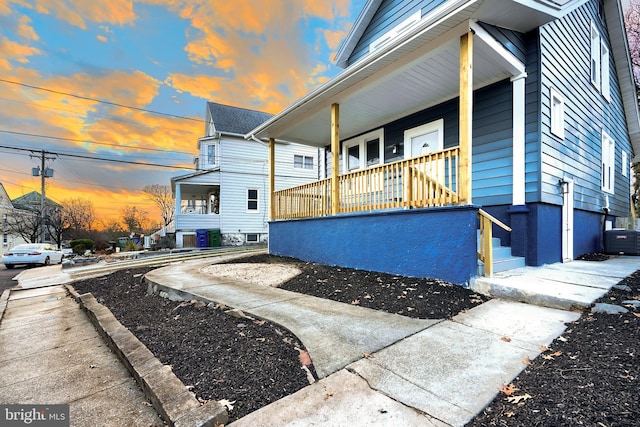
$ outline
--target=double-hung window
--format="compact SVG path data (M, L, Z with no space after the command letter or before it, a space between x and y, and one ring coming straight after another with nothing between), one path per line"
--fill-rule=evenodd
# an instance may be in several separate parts
M614 193L615 169L615 142L604 130L602 133L602 151L601 186L603 191L610 193Z
M259 208L259 193L258 189L248 189L247 192L247 212L258 212Z
M343 153L342 157L345 162L343 166L343 170L350 171L361 169L381 164L384 157L383 153L384 145L384 130L381 128L349 140L343 143Z
M551 133L559 138L564 139L564 133L565 129L564 122L564 101L563 97L558 94L553 88L550 91L551 125Z
M610 52L604 37L602 37L594 22L591 20L590 35L590 74L591 82L596 89L600 92L607 101L611 101L610 90Z
M298 169L302 169L313 170L314 163L313 158L312 156L294 155L294 168Z

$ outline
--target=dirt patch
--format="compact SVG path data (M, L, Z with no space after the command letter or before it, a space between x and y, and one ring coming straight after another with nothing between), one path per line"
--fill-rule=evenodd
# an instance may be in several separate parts
M229 280L238 280L260 285L276 287L297 275L301 274L301 270L292 265L280 264L250 263L238 264L215 264L201 269L201 272L216 277L223 278Z

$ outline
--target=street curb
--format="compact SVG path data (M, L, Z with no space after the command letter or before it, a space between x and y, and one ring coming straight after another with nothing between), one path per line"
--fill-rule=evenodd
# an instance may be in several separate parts
M94 296L90 293L80 295L71 285L65 285L72 297L78 302L100 334L135 379L156 410L170 426L181 427L193 426L204 427L212 427L225 424L228 420L228 415L226 409L216 401L210 401L202 405L173 372L170 366L164 365L133 334L118 321L108 308L97 302Z
M5 312L11 290L9 289L5 289L7 290L4 290L0 297L0 321L2 320L4 313Z

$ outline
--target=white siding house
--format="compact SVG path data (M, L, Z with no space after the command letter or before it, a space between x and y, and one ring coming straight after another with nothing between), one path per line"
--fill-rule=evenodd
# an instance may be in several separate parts
M237 245L266 242L268 238L269 205L268 146L261 142L245 138L246 133L270 118L271 114L209 102L206 109L205 135L198 140L198 155L195 159L195 172L172 178L171 182L176 201L175 229L177 248L203 246L198 240L198 230L220 230L222 245ZM278 143L276 160L280 167L274 181L276 190L313 181L318 178L318 149L297 144Z

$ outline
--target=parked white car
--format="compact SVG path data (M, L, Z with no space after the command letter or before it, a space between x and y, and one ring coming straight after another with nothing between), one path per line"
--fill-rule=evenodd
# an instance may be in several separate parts
M59 264L62 262L63 252L51 244L43 243L36 243L32 244L21 244L14 247L2 255L2 262L8 270L17 265L42 265Z

